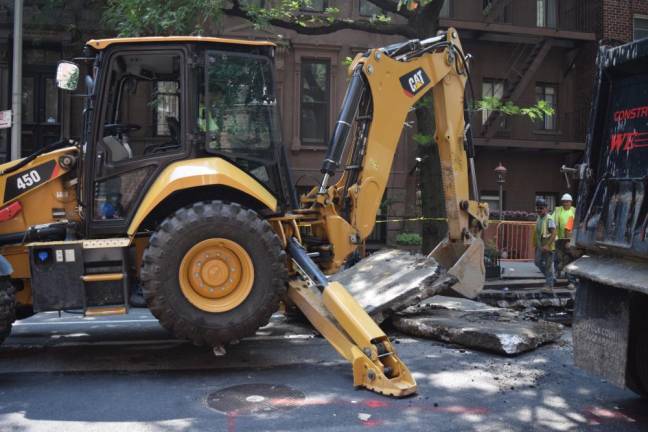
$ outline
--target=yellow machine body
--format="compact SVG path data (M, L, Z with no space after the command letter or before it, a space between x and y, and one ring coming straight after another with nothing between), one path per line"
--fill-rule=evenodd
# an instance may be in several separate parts
M375 49L356 57L350 69L362 68L373 103L372 121L358 178L349 188L345 187L348 171L335 183L313 191L303 198L301 208L281 213L277 200L259 181L224 158L208 157L175 161L164 168L148 186L122 238L105 240L104 242L135 247L135 268L139 272L149 233L142 230L143 222L178 193L208 186L222 186L254 201L270 215L267 219L285 248L294 255L287 263L293 276L288 289L288 297L342 356L352 364L354 384L383 394L400 397L415 393L416 385L411 373L397 355L389 339L340 283L319 282L316 288L311 279L312 274L299 265L294 242L301 244L305 235L320 239L330 250L332 258L321 265L323 271L329 274L338 271L374 229L377 211L387 184L394 156L406 118L414 105L429 91L433 92L437 130L436 139L440 152L444 195L448 218L449 237L431 254L459 280L454 289L468 296L474 296L482 287L484 274L483 247L479 233L487 224L488 207L470 199L468 166L464 143L464 89L468 72L454 58L462 48L455 30L447 31L446 46L405 61L392 58L382 49ZM70 147L43 154L15 172L0 176L0 196L3 207L19 200L23 209L20 214L0 225L0 234L23 232L39 224L84 219L76 195L78 179L62 161L63 156L76 157L79 149ZM215 38L161 37L94 40L87 43L95 50L105 50L119 44L195 42L272 47L272 43ZM23 289L18 293L17 303L31 304L29 257L26 244L3 246L1 252L15 268L11 278L23 280ZM84 283L122 282L125 273L111 273L102 275L87 275L82 278ZM83 239L69 243L93 249L105 239ZM103 307L90 311L96 315L127 312L127 308ZM411 91L404 91L401 77L411 75ZM33 171L45 165L52 168L47 177ZM352 202L347 215L341 210L342 202ZM15 188L19 178L26 190L8 191ZM0 166L2 171L20 162L16 161ZM186 266L194 265L190 258ZM196 290L202 289L199 280Z
M204 186L219 185L230 187L257 200L274 212L277 208L277 200L266 188L248 174L228 161L220 158L199 158L201 159L185 160L176 162L167 167L158 177L146 193L142 202L138 208L128 230L128 236L134 236L143 220L161 203L175 192Z

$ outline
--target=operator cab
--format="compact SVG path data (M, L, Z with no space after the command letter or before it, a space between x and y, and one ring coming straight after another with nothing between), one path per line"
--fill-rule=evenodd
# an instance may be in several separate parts
M220 157L232 163L254 178L276 198L282 211L297 205L281 139L274 85L273 64L274 47L273 43L201 37L153 37L92 40L87 45L93 59L93 76L88 79L93 93L88 102L91 115L86 117L84 144L83 204L86 209L86 236L120 236L124 234L145 194L165 168L177 161L205 157Z

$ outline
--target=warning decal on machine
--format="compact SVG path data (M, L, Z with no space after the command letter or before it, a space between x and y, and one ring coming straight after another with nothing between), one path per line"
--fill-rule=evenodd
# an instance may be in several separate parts
M35 167L20 172L7 177L5 187L4 202L6 202L33 189L56 175L57 164L53 159L47 162Z
M422 68L419 68L401 77L400 80L402 86L407 96L412 97L418 93L430 83L430 79Z

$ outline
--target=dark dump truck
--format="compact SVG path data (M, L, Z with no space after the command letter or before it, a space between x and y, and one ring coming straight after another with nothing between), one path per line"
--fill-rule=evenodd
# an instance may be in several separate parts
M589 122L584 163L578 166L579 185L575 233L575 247L584 255L568 266L568 272L578 277L573 331L575 365L620 386L627 387L642 395L648 395L648 201L645 194L648 189L648 38L613 48L601 48L598 55L594 97Z

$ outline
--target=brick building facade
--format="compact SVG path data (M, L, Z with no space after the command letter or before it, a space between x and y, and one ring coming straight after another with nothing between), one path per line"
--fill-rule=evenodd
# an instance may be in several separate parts
M603 41L611 44L628 42L634 39L648 37L648 2L644 0L602 0L602 4L600 36Z
M458 27L465 49L473 55L472 68L475 97L498 96L522 106L531 105L540 97L556 107L556 115L533 122L525 118L504 118L491 113L476 113L473 119L478 156L478 180L482 195L494 208L498 207L494 169L501 161L509 170L505 186L504 208L508 210L532 210L536 196L542 195L554 201L566 188L559 171L561 165L577 163L583 148L592 73L599 20L609 21L617 9L609 4L637 4L638 10L626 13L648 13L642 1L605 0L602 14L599 0L446 0L439 22L440 27ZM260 31L243 19L227 18L209 33L237 37L271 39L279 45L276 62L284 141L298 189L304 190L320 181L319 166L346 87L346 59L368 48L400 41L401 37L346 30L315 37L277 28ZM53 73L57 59L78 56L84 41L89 38L108 34L100 25L101 3L90 0L72 0L62 10L48 11L29 2L25 5L24 85L23 146L28 150L60 136L79 136L80 100L58 92L53 86ZM382 210L392 216L415 216L417 212L415 164L416 146L411 140L415 130L405 127ZM0 105L4 110L10 106L12 25L11 1L0 0ZM313 14L331 5L339 8L343 16L356 20L367 20L379 10L365 0L313 0ZM379 225L373 238L377 241L393 240L398 233L421 229L415 225L397 222ZM628 28L611 25L602 37L627 37ZM7 152L9 133L0 130L0 153Z
M441 26L454 26L461 32L465 47L473 56L473 80L480 97L494 95L520 106L530 106L540 99L545 100L554 107L556 114L534 122L524 117L505 117L482 112L475 119L475 140L478 150L478 181L483 196L493 208L498 208L496 176L493 170L500 161L508 170L504 191L504 210L533 210L536 197L542 196L554 204L566 189L566 184L560 173L560 166L577 164L584 146L584 136L589 106L591 74L596 50L597 1L571 0L495 0L479 2L467 0L452 0L449 15L440 20Z

